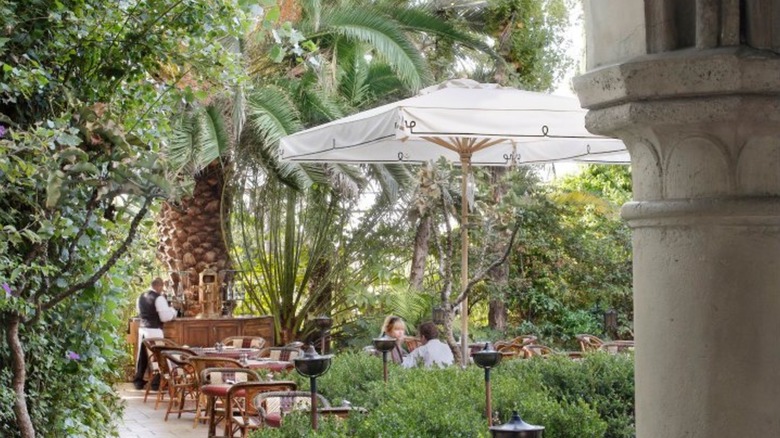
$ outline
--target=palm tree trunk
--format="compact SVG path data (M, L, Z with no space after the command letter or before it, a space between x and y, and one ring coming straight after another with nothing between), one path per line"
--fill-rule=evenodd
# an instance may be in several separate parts
M222 165L217 161L208 166L203 172L195 177L195 186L192 197L181 200L179 206L164 202L158 220L158 226L160 237L158 248L158 257L171 272L187 271L190 286L197 286L199 282L199 274L208 267L218 271L231 268L223 226L223 219L227 214L223 206L224 172ZM185 310L185 315L190 316L197 311L193 306Z
M12 386L15 396L15 400L13 410L16 417L16 422L21 434L22 438L35 438L35 430L27 408L25 391L26 373L26 364L23 350L19 336L20 317L17 315L11 315L6 334L6 339L11 351L11 363L13 376L12 381Z

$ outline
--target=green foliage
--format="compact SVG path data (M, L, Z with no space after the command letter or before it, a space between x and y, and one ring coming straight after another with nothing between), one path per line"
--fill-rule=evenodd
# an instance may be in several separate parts
M436 437L441 436L488 437L489 433L484 417L485 402L483 370L473 366L464 371L456 367L429 370L419 369L405 370L391 364L388 384L383 383L381 358L360 354L339 354L334 359L330 371L318 380L318 390L336 406L346 399L354 406L366 407L368 414L353 415L344 422L325 421L320 423L320 429L316 434L310 431L309 416L302 414L287 417L279 430L266 429L256 432L255 437L286 437L309 436L335 437L350 436L366 437L381 436ZM561 356L545 359L506 361L492 371L493 408L501 423L507 421L513 410L518 410L526 422L545 426L545 437L629 437L633 431L633 361L631 356L613 356L595 354L577 362Z
M630 197L630 170L623 166L587 166L582 173L567 178L560 183L540 193L535 203L525 203L522 207L523 224L510 265L510 277L507 294L508 308L517 309L510 313L510 321L527 333L535 333L550 344L560 343L574 348L573 336L579 333L590 333L603 337L603 312L612 307L618 311L620 325L619 336L631 338L633 316L630 230L619 216L619 203Z
M0 6L0 23L7 38L0 39L0 226L0 283L7 283L12 294L0 300L0 435L16 437L27 419L14 417L12 405L25 403L39 436L106 436L112 433L114 415L120 408L109 383L119 376L118 360L124 355L119 334L126 290L139 263L125 264L122 259L130 250L136 233L150 229L145 217L154 198L181 195L177 172L159 151L171 138L170 115L174 109L204 96L203 88L229 86L242 82L231 51L225 49L222 38L244 32L243 15L233 2L146 0L124 2L69 0L4 1ZM22 364L28 373L18 395L13 392L8 337L17 326L23 351ZM79 359L65 357L68 350L79 354Z
M508 82L525 89L540 91L550 91L573 63L566 53L567 47L565 33L570 21L569 11L573 9L574 0L491 0L488 4L485 20L487 32L497 41L497 50L511 67Z

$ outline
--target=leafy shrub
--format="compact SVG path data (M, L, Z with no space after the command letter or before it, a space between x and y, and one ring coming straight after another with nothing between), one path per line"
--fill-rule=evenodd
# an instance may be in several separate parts
M354 415L345 421L321 421L319 432L310 432L309 416L304 413L288 416L280 430L267 429L256 432L254 437L297 437L301 436L330 437L354 436L363 437L397 436L410 437L488 437L489 433L484 416L485 407L484 372L479 367L406 370L391 364L388 384L382 382L382 363L380 358L362 354L349 353L336 356L329 372L318 380L318 390L336 406L346 399L356 406L366 407L368 414ZM593 354L580 361L573 361L565 357L543 359L507 361L492 371L493 410L502 424L509 419L513 410L517 410L528 423L544 425L546 438L591 437L627 437L633 435L633 361L631 356L609 356L605 354ZM308 383L298 380L303 390L308 388Z
M121 324L117 316L124 290L117 287L91 288L78 299L51 312L34 326L25 326L20 335L24 343L27 360L27 403L38 436L64 436L105 437L115 433L113 419L121 416L123 407L110 383L121 377L121 364L125 354L123 350L124 340L117 336L114 328ZM0 437L20 436L13 411L14 394L11 388L10 351L3 336L0 342Z

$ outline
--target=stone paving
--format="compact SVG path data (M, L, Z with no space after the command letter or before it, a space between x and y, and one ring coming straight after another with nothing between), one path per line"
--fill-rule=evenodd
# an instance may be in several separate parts
M118 426L119 438L148 438L206 437L208 429L204 423L193 428L193 413L183 413L181 418L177 418L177 414L171 414L167 422L164 419L167 404L161 404L157 410L154 409L156 393L150 393L147 403L143 403L144 391L135 390L131 383L120 384L117 389L125 405L125 413Z

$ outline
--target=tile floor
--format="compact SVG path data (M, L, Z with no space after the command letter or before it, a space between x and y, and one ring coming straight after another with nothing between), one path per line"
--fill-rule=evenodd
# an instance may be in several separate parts
M143 403L144 391L134 390L132 383L120 384L117 389L126 406L124 416L119 425L119 438L167 438L190 437L205 437L208 429L204 423L193 428L193 413L183 413L181 418L176 418L177 414L170 414L168 422L164 421L166 405L161 404L157 410L154 409L156 393L150 393L147 403Z

